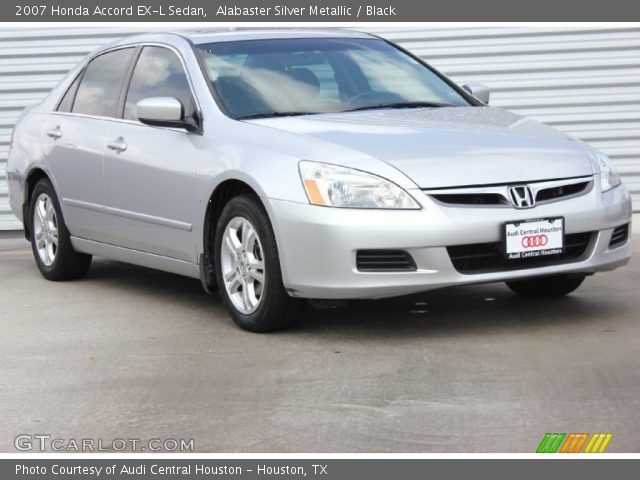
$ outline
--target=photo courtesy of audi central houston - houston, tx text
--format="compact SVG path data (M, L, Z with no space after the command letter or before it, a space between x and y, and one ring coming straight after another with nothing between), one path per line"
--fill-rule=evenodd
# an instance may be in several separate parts
M518 468L526 478L619 477L617 469L640 457L640 263L638 235L640 204L640 24L585 20L592 6L570 12L562 6L522 5L526 23L492 23L496 1L456 6L470 21L439 15L437 5L394 0L395 17L357 17L357 2L318 20L306 11L298 16L216 13L220 5L196 0L173 7L202 9L190 18L141 17L134 4L114 0L110 8L133 6L131 15L94 18L94 4L55 4L89 9L72 17L30 16L0 25L0 453L0 480L96 479L100 480L222 478L396 479L481 477L493 469ZM279 2L280 6L329 8L335 1L308 4ZM254 4L238 0L225 6L273 8L269 0ZM172 1L150 0L148 6L167 8Z

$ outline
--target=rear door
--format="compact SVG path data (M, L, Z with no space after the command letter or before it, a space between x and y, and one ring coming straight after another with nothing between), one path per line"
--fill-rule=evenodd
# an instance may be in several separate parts
M105 200L103 170L103 157L105 144L113 118L117 115L118 97L130 61L133 57L134 48L123 48L102 54L93 59L74 81L62 99L56 111L47 117L43 126L42 142L46 160L55 180L66 224L73 236L102 241L108 223L106 215L102 210Z
M109 133L104 165L106 203L111 213L109 227L110 243L124 247L196 263L196 241L193 227L200 219L195 217L200 210L196 184L196 165L201 152L202 136L182 129L150 126L139 123L136 114L136 103L144 98L161 97L174 97L182 103L185 111L191 111L196 105L187 74L180 58L173 50L160 46L144 46L139 53L122 106L123 121L115 122Z

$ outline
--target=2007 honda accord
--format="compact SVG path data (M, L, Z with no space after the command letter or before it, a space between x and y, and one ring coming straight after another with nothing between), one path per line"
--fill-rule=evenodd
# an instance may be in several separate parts
M127 39L93 53L41 102L23 113L12 135L8 174L12 209L23 221L39 269L48 280L76 279L87 273L93 254L201 279L207 292L217 287L229 313L241 328L266 332L290 325L300 313L303 299L330 300L389 297L455 285L501 281L524 297L562 296L575 290L588 275L625 265L630 257L631 200L610 160L601 152L533 120L488 105L489 90L480 84L460 87L416 57L393 44L371 35L341 31L259 30L206 34L148 34Z

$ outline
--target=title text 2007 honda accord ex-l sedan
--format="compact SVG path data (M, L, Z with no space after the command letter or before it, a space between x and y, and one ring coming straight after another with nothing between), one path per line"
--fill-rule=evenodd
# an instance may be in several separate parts
M199 278L208 291L216 287L237 325L256 332L287 327L299 316L305 299L339 300L398 296L447 286L500 281L524 297L562 296L575 290L588 275L622 266L630 259L631 200L610 160L599 151L537 122L487 105L489 90L480 84L460 87L411 54L381 38L343 31L259 30L206 34L148 34L127 39L93 53L39 104L26 110L14 130L7 169L12 209L23 221L39 269L48 280L66 280L84 276L94 255Z

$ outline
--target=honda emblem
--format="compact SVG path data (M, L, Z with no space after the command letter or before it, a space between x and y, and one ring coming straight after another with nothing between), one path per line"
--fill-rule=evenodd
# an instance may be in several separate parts
M510 199L514 206L519 209L531 208L535 206L535 200L532 192L529 186L523 185L519 186L514 186L508 187L508 191Z

